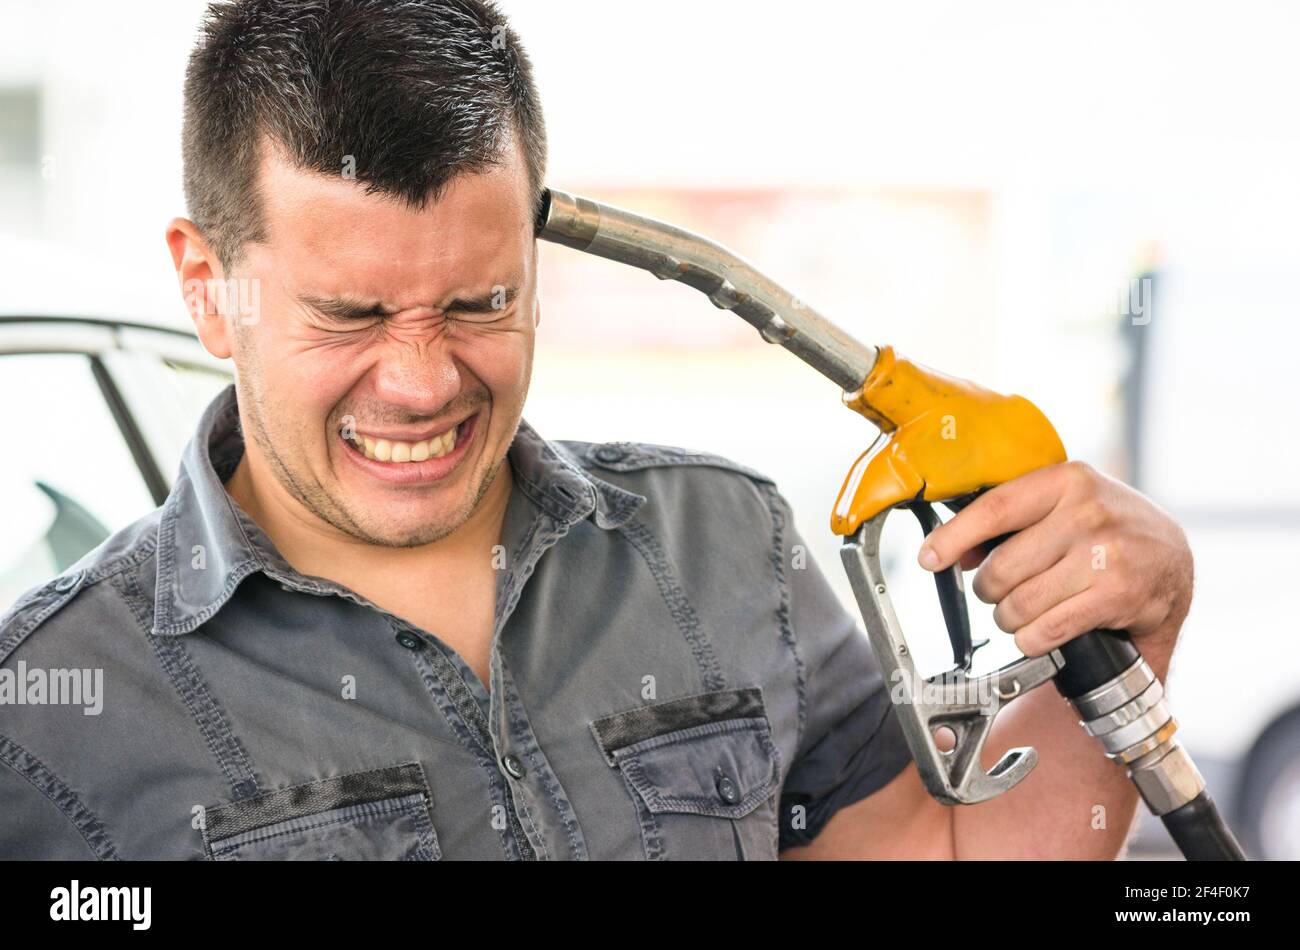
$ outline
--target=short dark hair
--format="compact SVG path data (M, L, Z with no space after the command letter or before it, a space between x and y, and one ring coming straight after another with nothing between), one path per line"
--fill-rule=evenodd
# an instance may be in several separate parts
M355 177L369 192L395 196L418 208L437 198L452 177L499 165L511 141L525 158L534 207L543 191L547 146L543 116L529 59L516 34L490 0L231 0L210 5L185 75L183 136L184 188L190 216L227 269L240 261L245 243L266 239L256 179L264 135L277 143L299 168L335 175L344 174L348 155L353 157Z

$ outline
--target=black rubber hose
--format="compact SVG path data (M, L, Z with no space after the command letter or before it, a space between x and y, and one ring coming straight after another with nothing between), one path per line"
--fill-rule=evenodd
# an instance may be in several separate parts
M1091 692L1119 677L1140 659L1140 654L1125 631L1098 629L1063 644L1059 649L1065 662L1065 667L1056 674L1055 683L1058 692L1067 699L1074 700Z
M1243 861L1248 860L1240 846L1224 822L1207 790L1203 790L1196 798L1172 812L1162 815L1161 819L1169 833L1188 861Z

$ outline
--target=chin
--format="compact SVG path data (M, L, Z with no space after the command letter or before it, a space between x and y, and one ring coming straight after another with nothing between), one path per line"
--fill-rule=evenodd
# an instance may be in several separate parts
M363 540L389 547L414 547L430 543L448 535L458 526L457 522L440 518L419 520L408 523L395 524L390 520L380 523L367 519L355 519L360 530Z

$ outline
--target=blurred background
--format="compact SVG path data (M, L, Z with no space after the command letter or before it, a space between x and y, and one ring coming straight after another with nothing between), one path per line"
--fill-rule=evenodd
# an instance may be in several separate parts
M1169 683L1181 734L1247 846L1259 856L1300 858L1300 651L1289 589L1300 558L1300 461L1293 382L1299 290L1295 230L1300 216L1297 9L1285 3L869 3L664 0L650 6L583 0L502 0L533 59L551 133L551 184L699 230L739 252L861 340L894 346L919 362L1033 399L1055 423L1071 454L1139 486L1184 524L1197 557L1197 593ZM168 218L183 211L179 141L182 72L205 4L196 0L136 0L129 4L0 0L0 401L18 434L0 444L0 609L164 497L196 415L226 379L193 343L162 236ZM655 441L721 453L775 476L817 561L853 609L827 519L847 469L876 435L823 379L688 288L552 245L542 245L543 324L527 419L550 439ZM899 518L887 538L895 604L915 650L937 671L947 650L932 583L913 563L920 532ZM978 656L981 671L1009 661L1015 650L981 607L974 625L995 644ZM1158 823L1145 818L1130 857L1172 857Z

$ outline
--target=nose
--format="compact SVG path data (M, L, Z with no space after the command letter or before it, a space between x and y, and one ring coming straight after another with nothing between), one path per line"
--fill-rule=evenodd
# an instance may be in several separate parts
M388 346L378 366L375 378L376 396L386 404L407 409L412 415L433 416L461 392L463 382L461 369L446 347L438 345L416 346L407 343Z

